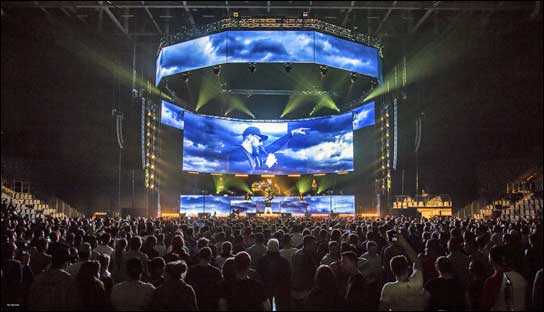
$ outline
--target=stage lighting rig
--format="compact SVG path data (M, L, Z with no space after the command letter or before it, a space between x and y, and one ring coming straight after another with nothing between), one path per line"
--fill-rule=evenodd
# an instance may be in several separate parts
M233 13L233 17L235 18L239 18L240 16L238 11L234 11Z
M256 63L249 63L248 68L251 73L254 73L256 70Z
M357 74L352 72L350 77L351 83L355 83L356 82L358 78Z
M221 72L221 65L217 65L213 67L213 72L215 76L219 76Z
M291 72L293 68L291 63L286 63L284 66L285 71L288 73L290 73Z
M328 66L324 65L321 65L320 68L320 73L322 77L326 76L328 71Z
M308 18L309 16L309 12L307 11L303 11L302 14L302 18Z

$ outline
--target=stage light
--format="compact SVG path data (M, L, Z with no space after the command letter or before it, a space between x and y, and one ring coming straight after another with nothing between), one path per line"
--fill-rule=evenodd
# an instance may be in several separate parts
M320 68L320 72L322 77L326 76L328 71L328 66L324 65L321 65Z
M213 67L213 72L215 76L219 76L221 71L221 65L217 65Z
M303 11L302 13L302 17L305 18L307 18L309 16L309 12L307 11Z
M357 77L358 78L356 73L351 73L350 79L352 83L354 83L357 81Z
M291 63L286 63L284 66L286 72L289 73L292 71L292 67L293 68Z
M233 13L233 17L236 18L240 17L239 16L239 12L238 11L234 11Z
M248 68L251 73L254 73L256 70L256 63L249 63L249 64Z
M292 175L288 175L288 177L292 177L293 178L302 176L299 174L290 174Z
M182 79L187 83L189 80L189 74L187 73L183 73L182 75Z

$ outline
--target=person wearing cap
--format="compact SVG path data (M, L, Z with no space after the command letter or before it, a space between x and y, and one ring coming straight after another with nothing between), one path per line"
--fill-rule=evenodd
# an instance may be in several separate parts
M68 246L64 244L59 244L53 251L51 265L50 269L42 273L36 277L30 289L27 302L30 310L65 310L69 309L68 304L68 295L73 279L72 275L65 270L66 263L71 259Z
M279 241L275 238L268 241L266 254L260 259L256 267L258 275L263 283L266 297L271 301L274 296L278 310L287 310L289 306L290 290L291 270L289 261L280 255L279 245Z
M183 280L187 270L186 262L182 260L167 263L165 269L165 282L155 290L151 301L150 308L152 310L158 310L197 311L198 309L195 292L192 287Z
M291 130L285 135L273 142L265 146L264 143L268 138L268 136L262 134L259 128L251 126L244 130L243 135L242 133L243 140L240 146L235 147L229 154L229 164L234 167L235 171L246 172L250 172L261 169L262 170L270 169L278 161L274 153L284 147L293 136L297 134L305 136L310 128L299 128Z

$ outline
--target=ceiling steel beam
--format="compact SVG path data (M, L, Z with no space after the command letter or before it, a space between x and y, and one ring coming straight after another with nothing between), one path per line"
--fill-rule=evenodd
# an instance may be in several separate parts
M351 1L350 6L350 8L348 9L344 18L341 25L343 26L341 27L345 27L346 23L347 25L348 18L353 9L354 6L356 1Z
M462 2L447 2L439 7L419 2L401 2L395 6L378 3L372 6L372 2L362 2L363 5L346 6L342 5L311 6L313 10L329 10L333 9L338 10L374 10L427 10L432 9L436 11L459 11L463 10L474 11L487 11L496 9L496 5L492 2L486 3L481 1L476 4L472 4L468 5ZM144 5L138 5L133 2L119 2L114 3L116 8L152 8L156 9L160 8L189 9L195 8L198 9L266 9L267 5L233 5L229 4L203 5L195 1L196 4L176 5L171 2L165 3L149 1ZM82 2L72 2L71 5L77 8L98 8L103 7L99 4L94 4L91 2L80 1ZM7 1L3 3L4 7L36 7L28 2ZM56 8L66 6L66 2L56 1L42 2L41 7L46 8ZM502 10L510 11L529 10L526 3L520 3L520 5L511 5L503 7ZM295 5L293 6L285 5L274 6L275 9L289 9L294 10L309 9L309 6Z
M102 6L101 7L106 13L110 18L115 25L126 35L128 35L128 29L125 29L121 24L119 21L107 6L104 6L102 2Z
M159 34L162 34L160 27L154 18L149 9L149 8L146 7L144 8L148 16L151 20L156 29ZM144 1L141 1L142 5L144 5Z
M397 1L394 1L391 8L388 10L384 17L380 22L374 33L376 36L381 29L381 28L385 23L389 17L394 7L396 7L397 3Z
M192 27L194 28L196 24L193 16L191 12L187 3L187 1L182 1L183 5L183 6L185 9L186 13L188 13L189 19L190 22Z
M419 20L414 27L410 30L410 34L414 34L425 21L433 12L439 5L441 1L434 1L433 3L433 7L435 8L427 9L427 10L424 14Z

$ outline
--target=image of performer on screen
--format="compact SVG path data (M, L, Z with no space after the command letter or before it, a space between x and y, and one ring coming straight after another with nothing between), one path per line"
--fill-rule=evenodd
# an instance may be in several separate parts
M264 170L270 169L277 163L277 159L274 153L275 153L285 146L294 135L306 135L309 129L310 128L298 128L290 131L285 135L265 146L264 142L268 140L268 136L262 134L259 128L252 126L245 129L242 136L243 140L240 145L234 148L229 154L229 162L237 164L237 170L244 172L252 172L259 169Z

